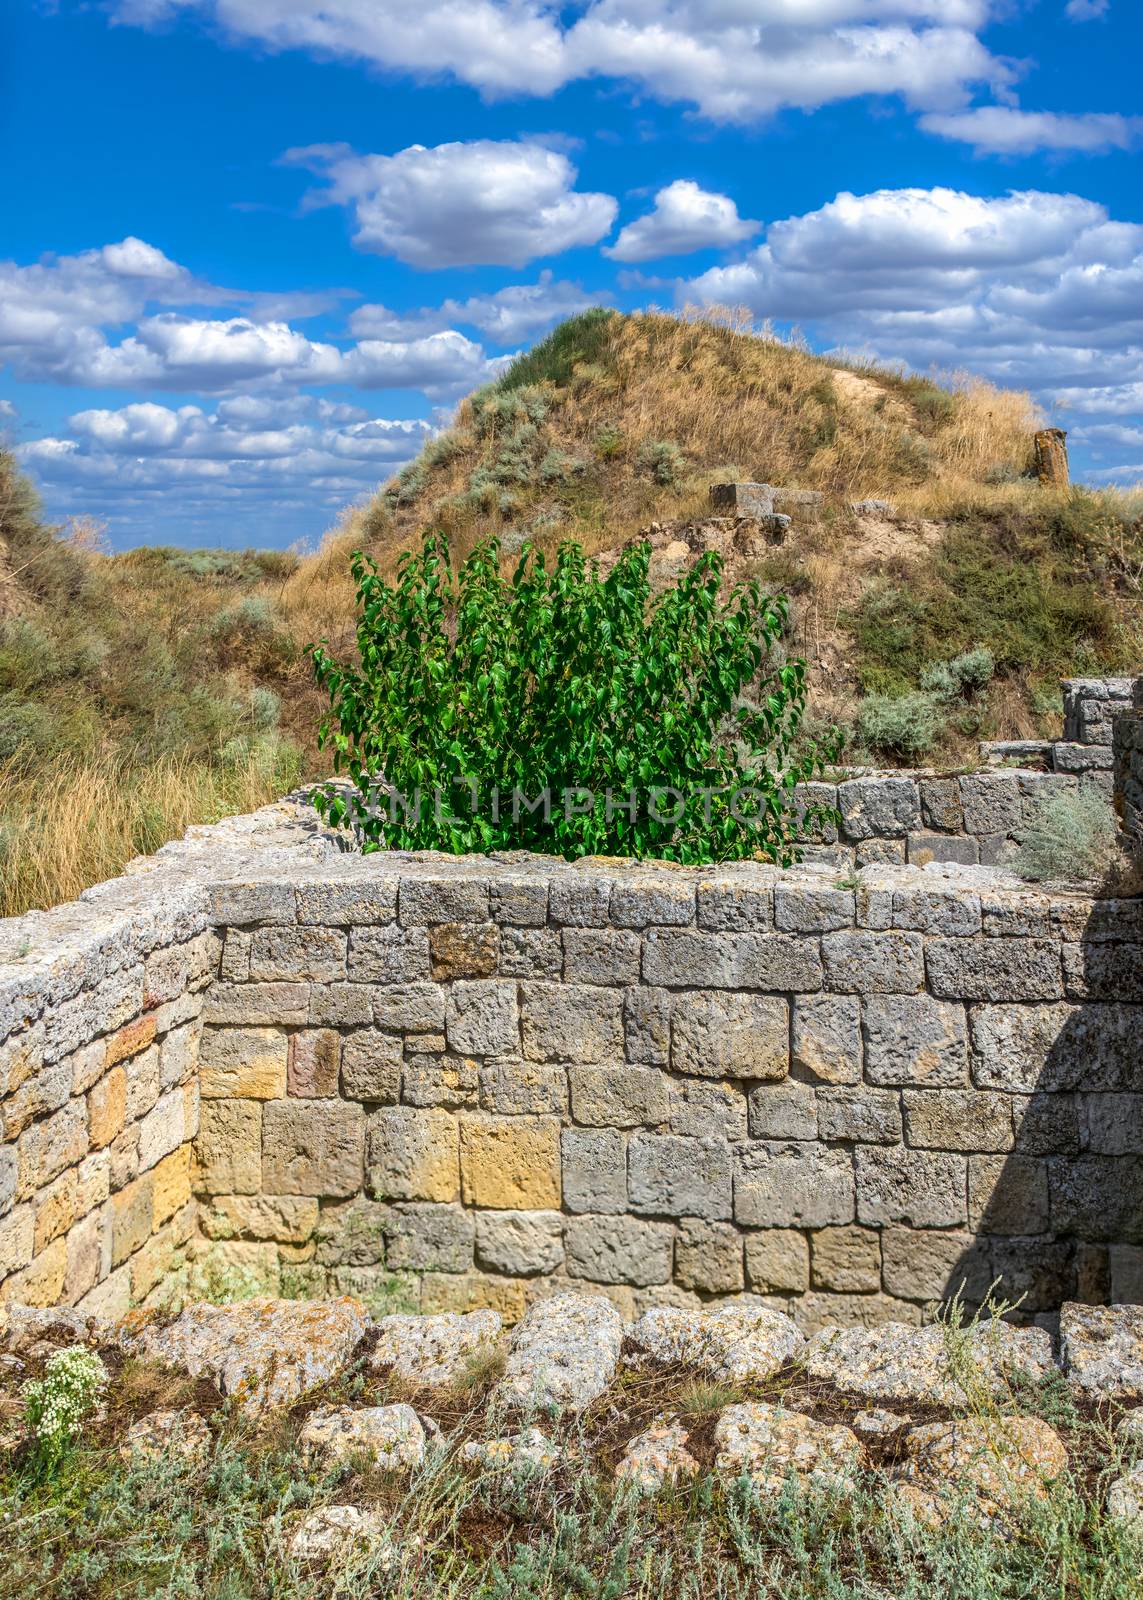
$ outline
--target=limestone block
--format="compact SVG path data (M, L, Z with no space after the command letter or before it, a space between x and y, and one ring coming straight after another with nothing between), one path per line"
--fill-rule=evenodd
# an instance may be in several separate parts
M384 1261L386 1236L393 1222L394 1208L391 1204L368 1200L362 1196L356 1196L349 1200L321 1205L313 1234L316 1261L322 1266L356 1268L375 1267Z
M105 1066L109 1067L130 1058L150 1046L156 1036L156 1018L150 1014L126 1025L106 1039L104 1056Z
M640 929L649 926L685 926L695 921L695 887L690 875L676 876L668 871L662 870L649 875L645 881L634 879L620 879L613 884L610 901L610 919L619 928Z
M816 1227L852 1221L854 1213L854 1179L850 1154L811 1143L784 1142L762 1142L735 1147L734 1194L734 1220L751 1227L797 1226Z
M760 1492L768 1496L781 1495L791 1472L800 1481L825 1487L845 1485L864 1464L863 1448L850 1428L839 1424L826 1424L778 1405L764 1402L746 1402L725 1407L719 1417L714 1436L716 1471L733 1479L747 1474Z
M732 1211L731 1149L724 1140L695 1140L673 1135L636 1134L631 1138L628 1153L628 1190L632 1211L656 1215L713 1219L730 1218Z
M216 925L288 924L296 920L296 903L294 888L289 883L232 881L211 884L208 890L209 916Z
M970 1226L986 1233L1018 1236L1045 1233L1049 1228L1050 1210L1046 1161L1022 1155L971 1155L968 1164L968 1218Z
M672 1133L699 1139L719 1138L734 1142L744 1140L747 1134L747 1097L741 1084L689 1078L672 1078L669 1082L669 1128Z
M1078 1096L1056 1093L1044 1093L1027 1096L1010 1095L1016 1149L1026 1156L1079 1153L1081 1141L1081 1111L1083 1115L1084 1141L1089 1148L1115 1154L1131 1154L1130 1131L1141 1126L1137 1118L1143 1115L1143 1104L1115 1109L1116 1095ZM1105 1105L1112 1106L1111 1116L1102 1117L1088 1110ZM1108 1149L1096 1133L1096 1118L1105 1131Z
M491 1055L514 1053L520 1046L515 983L502 981L459 981L448 987L446 1003L446 1032L450 1047L464 1054Z
M1058 1236L1072 1234L1083 1240L1133 1244L1143 1244L1143 1155L1113 1157L1089 1154L1076 1157L1063 1156L1048 1158L1048 1178L1053 1232Z
M511 1210L543 1210L561 1206L560 1128L558 1118L545 1116L500 1117L468 1114L459 1117L462 1196L466 1205Z
M931 990L939 997L989 1001L1031 1001L1063 998L1060 947L1054 940L1018 939L952 940L935 939L927 942L926 963Z
M551 921L557 925L593 926L607 926L612 882L604 876L589 876L583 872L570 872L554 876L549 887L549 905Z
M396 916L397 902L397 885L393 880L354 878L339 880L335 878L322 882L299 882L296 887L297 920L299 924L315 924L331 927L357 927L392 923Z
M303 982L279 983L217 983L210 990L203 1007L203 1022L220 1025L259 1026L304 1026L309 1018L310 986Z
M680 1222L675 1244L675 1281L684 1287L706 1294L738 1293L744 1289L743 1252L743 1235L729 1222L703 1220L688 1216Z
M250 975L252 982L300 981L333 982L346 977L346 934L343 930L312 927L269 927L256 932L251 944Z
M203 1031L200 1047L200 1086L203 1097L209 1099L238 1097L246 1099L273 1100L286 1095L289 1040L284 1030L275 1028L241 1028L207 1027Z
M525 1059L581 1062L589 1064L623 1057L623 1037L620 995L614 990L582 985L526 983L521 986L521 1032Z
M834 991L860 994L915 993L924 987L924 967L921 937L915 933L854 930L826 934L821 941L826 988Z
M504 926L501 930L500 942L499 973L503 977L549 979L557 979L561 976L563 964L563 947L559 931L553 928L541 928Z
M424 1314L450 1314L464 1316L479 1312L493 1312L506 1322L518 1323L530 1305L535 1287L535 1280L515 1279L475 1271L463 1274L423 1274L420 1279L420 1306Z
M411 1051L402 1070L402 1102L408 1105L445 1107L449 1109L476 1108L479 1102L479 1072L475 1061L463 1057L415 1052Z
M359 1105L337 1101L305 1101L283 1100L266 1104L263 1122L263 1185L267 1193L340 1196L349 1196L361 1189L363 1173L364 1113Z
M366 1163L369 1191L380 1198L451 1202L459 1197L459 1133L456 1119L445 1111L413 1109L401 1106L388 1106L369 1114L366 1153Z
M567 1218L565 1237L568 1276L601 1283L643 1286L668 1282L671 1278L674 1229L671 1224L618 1215L583 1215Z
M129 1059L125 1065L126 1083L126 1122L130 1124L136 1122L154 1106L160 1095L160 1069L161 1057L158 1048L153 1045Z
M1005 1005L973 1007L970 1019L973 1080L982 1087L1021 1091L1082 1089L1103 1091L1132 1090L1138 1086L1138 1041L1143 1020L1143 1007L1099 1003L1083 1006L1055 1005Z
M77 1180L76 1171L73 1167L37 1193L35 1200L35 1223L34 1248L36 1255L54 1239L67 1232L77 1217Z
M31 1307L52 1307L58 1305L64 1291L67 1266L67 1246L65 1238L59 1237L33 1258L30 1264L0 1287L0 1300L8 1300Z
M429 935L431 974L435 981L489 978L497 973L501 930L492 922L483 924L447 923L432 926Z
M638 984L642 943L638 934L628 929L573 928L564 928L562 936L564 954L563 971L566 982L602 985Z
M287 1094L297 1098L330 1098L337 1095L340 1069L341 1037L333 1029L307 1029L289 1036L286 1070Z
M68 1101L73 1089L74 1061L72 1057L64 1057L58 1061L36 1066L24 1079L18 1088L0 1105L0 1127L6 1140L13 1141L37 1117L60 1108Z
M772 1139L813 1140L818 1137L817 1101L812 1086L788 1080L780 1083L762 1084L751 1089L749 1100L749 1132L752 1138Z
M792 1005L792 1068L811 1078L826 1084L852 1084L860 1082L862 1073L861 1004L857 995L823 993L795 996Z
M930 1301L945 1300L958 1293L970 1304L981 1304L987 1297L994 1275L986 1241L981 1241L969 1232L912 1229L905 1227L888 1227L881 1233L883 1286L889 1293L911 1300Z
M922 995L871 995L864 1003L862 1028L865 1050L865 1071L869 1083L888 1086L919 1084L937 1087L966 1085L968 1078L967 1033L964 1007Z
M774 926L780 930L801 934L823 933L853 926L855 921L854 891L840 889L832 885L779 884L774 889Z
M189 1204L192 1198L193 1159L190 1146L184 1143L157 1163L152 1171L153 1228L158 1229Z
M109 1148L110 1162L110 1186L113 1193L138 1175L138 1125L124 1130Z
M542 1410L581 1411L606 1389L617 1371L622 1342L622 1323L618 1311L601 1295L560 1295L532 1306L513 1332L504 1377L496 1392L502 1402Z
M563 1262L563 1240L564 1218L557 1212L502 1211L494 1213L478 1213L476 1217L476 1261L479 1266L504 1274L527 1277L555 1271Z
M12 1145L1 1145L0 1150L0 1216L6 1214L12 1207L15 1201L17 1191L19 1166L17 1148Z
M892 926L897 929L916 931L954 937L966 937L981 933L982 927L981 896L966 891L963 887L946 889L910 887L906 889L894 889L892 897Z
M679 1365L697 1369L717 1381L739 1384L765 1381L797 1354L804 1341L789 1317L773 1308L747 1303L708 1309L663 1305L646 1310L627 1336L635 1351L663 1365Z
M195 1144L199 1158L199 1176L194 1187L209 1195L254 1195L263 1187L263 1108L260 1101L203 1101L199 1138Z
M608 1130L564 1129L561 1134L562 1186L564 1202L572 1212L621 1213L627 1209L626 1136L619 1132Z
M347 973L349 980L393 985L414 984L431 976L429 932L423 927L407 928L391 924L379 927L352 927L349 935Z
M34 1253L34 1207L30 1202L18 1207L0 1220L0 1281L30 1264Z
M361 983L334 983L330 984L315 984L311 990L307 1020L311 1027L342 1028L368 1025L373 1019L375 991L371 986Z
M550 1112L560 1114L567 1113L569 1101L568 1075L565 1067L543 1063L502 1060L483 1063L479 1070L479 1102L482 1110L511 1115Z
M380 1028L393 1032L443 1032L445 1027L445 992L442 987L430 982L377 988L374 1001L374 1019Z
M742 993L697 990L674 997L671 1026L672 1066L676 1072L710 1077L773 1080L785 1078L789 1069L789 1016L787 1002L781 998Z
M423 1203L404 1203L391 1207L386 1226L386 1264L392 1270L463 1272L471 1268L473 1260L474 1216L458 1205Z
M920 800L917 782L909 778L857 778L838 785L838 808L841 812L843 833L852 840L864 840L874 837L902 837L919 827L921 819Z
M843 1087L817 1090L817 1116L819 1135L823 1140L856 1142L867 1144L896 1144L901 1140L902 1120L898 1093L888 1089Z
M975 837L935 832L915 832L909 834L906 844L907 861L911 864L924 866L932 862L953 863L965 865L976 865L979 861L979 844Z
M877 1292L881 1286L881 1236L877 1231L852 1225L822 1229L812 1234L810 1240L813 1281L815 1288L851 1293Z
M651 929L644 935L643 974L646 982L679 988L757 989L786 993L814 991L822 988L822 968L816 940L778 933L734 933L710 934L696 931Z
M857 842L854 851L855 866L860 870L870 866L891 865L900 865L905 863L907 851L907 837L886 838L873 837ZM862 897L859 889L856 897L860 907Z
M809 1249L806 1236L794 1229L781 1227L745 1233L745 1257L746 1279L751 1290L760 1293L800 1294L809 1287Z
M219 972L219 977L228 984L240 984L249 981L250 952L252 945L252 932L231 928L225 932Z
M492 881L490 888L490 907L493 920L500 924L520 928L542 928L546 925L548 910L548 883L524 879L514 881L497 878Z
M18 1197L26 1197L55 1177L66 1168L79 1162L88 1152L88 1133L85 1100L76 1098L48 1116L25 1129L18 1142L19 1176Z
M111 1197L111 1231L112 1241L111 1266L117 1267L146 1242L151 1235L153 1226L153 1176L148 1174L133 1181Z
M164 1094L142 1120L139 1127L139 1168L141 1172L147 1171L179 1147L186 1136L183 1090L176 1088Z
M163 1091L185 1083L198 1076L199 1049L202 1031L197 1022L174 1029L163 1037L160 1044L160 1089Z
M625 993L623 1010L627 1058L634 1063L665 1066L669 1063L670 1045L670 994L668 990L640 985L629 989Z
M402 878L400 885L398 904L399 921L408 927L448 923L483 923L490 920L488 883L480 880L450 876L433 879L423 878Z
M966 1160L962 1155L889 1147L858 1146L854 1154L857 1194L857 1217L862 1224L874 1226L902 1221L918 1228L963 1226L966 1221Z
M402 1058L402 1042L399 1036L372 1029L361 1029L347 1034L341 1042L341 1092L350 1099L390 1104L398 1100L400 1093Z
M117 1065L92 1087L87 1096L87 1107L90 1145L92 1149L101 1149L111 1144L124 1127L126 1110L126 1073L122 1065Z
M1086 942L1079 944L1065 943L1062 947L1065 989L1068 999L1117 1001L1143 994L1143 942L1118 944Z
M1084 1147L1094 1153L1109 1155L1143 1155L1143 1094L1110 1094L1082 1095ZM1043 1153L1067 1154L1067 1146L1061 1141ZM1061 1096L1037 1097L1059 1102Z
M74 1305L95 1287L102 1271L104 1254L103 1219L100 1214L94 1213L83 1218L72 1227L66 1237L66 1264L62 1297L65 1304Z
M978 1090L935 1089L931 1090L905 1090L902 1095L906 1141L911 1146L949 1151L1008 1151L1014 1143L1010 1097Z
M595 1127L633 1127L645 1124L660 1124L668 1121L670 1110L667 1076L659 1070L621 1063L613 1067L572 1066L567 1069L572 1114L576 1122Z
M767 930L773 926L773 888L742 884L731 878L726 880L700 881L697 886L697 920L699 928L712 931L730 931L753 932Z
M963 776L959 780L965 832L978 836L1009 835L1020 826L1022 819L1021 791L1015 772L981 772Z

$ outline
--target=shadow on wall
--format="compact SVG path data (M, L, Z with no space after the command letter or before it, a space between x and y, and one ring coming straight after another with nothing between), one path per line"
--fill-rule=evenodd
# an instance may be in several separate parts
M996 1295L1020 1303L1021 1316L1056 1310L1065 1299L1089 1303L1143 1303L1143 1004L1131 1002L1143 994L1143 899L1111 899L1075 905L1076 926L1063 946L1064 999L1037 1004L989 1004L973 1006L970 1021L971 1072L975 1086L1016 1100L1015 1137L1009 1153L969 1156L969 1221L975 1235L948 1274L946 1298L963 1287L965 1302L979 1304L997 1279Z

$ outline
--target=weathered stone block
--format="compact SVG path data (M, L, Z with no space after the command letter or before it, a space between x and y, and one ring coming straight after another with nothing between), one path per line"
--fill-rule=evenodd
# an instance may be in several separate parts
M181 1088L174 1088L163 1095L141 1121L139 1127L139 1171L145 1172L176 1150L187 1136L184 1095Z
M917 1228L964 1226L966 1219L966 1160L963 1155L906 1149L859 1146L854 1153L857 1195L857 1217L862 1224L874 1226L901 1221Z
M1047 1168L1045 1161L1019 1155L972 1155L968 1164L968 1218L970 1226L985 1233L1007 1235L1033 1235L1047 1231L1050 1220Z
M744 1289L743 1237L731 1223L687 1217L680 1222L675 1244L675 1281L683 1287L705 1294L738 1293Z
M363 1029L347 1034L341 1042L341 1091L347 1098L386 1104L396 1103L400 1093L402 1058L402 1042L399 1036L372 1029Z
M344 931L324 928L272 927L255 932L251 947L250 975L253 982L299 981L332 982L346 977L346 935Z
M751 1090L749 1098L749 1133L753 1138L772 1139L812 1140L818 1138L817 1100L812 1086L788 1080L780 1083L761 1084Z
M483 1064L479 1070L479 1102L483 1110L510 1115L547 1112L562 1114L567 1112L569 1097L567 1072L562 1066L520 1061L498 1061Z
M283 1100L266 1105L263 1123L263 1182L268 1193L339 1197L354 1194L361 1188L363 1175L364 1115L361 1106L345 1102Z
M149 1174L129 1184L111 1197L111 1266L117 1267L145 1243L151 1234L153 1223L153 1180Z
M892 897L892 924L893 928L956 937L966 937L981 933L982 924L981 901L977 894L967 892L963 887L952 889L911 887L894 889Z
M1047 1162L1052 1232L1058 1236L1072 1234L1082 1240L1134 1245L1143 1244L1143 1155L1109 1156L1086 1154L1076 1157L1063 1156L1049 1158Z
M1079 944L1064 944L1062 948L1065 988L1068 999L1119 1001L1143 995L1143 942L1116 944L1097 942L1087 942Z
M0 1281L30 1264L34 1253L34 1208L31 1202L18 1207L0 1220Z
M785 1077L789 1069L789 1018L787 1002L781 998L742 993L697 990L676 996L672 1006L672 1065L675 1071L700 1076L777 1080Z
M497 878L490 884L490 906L493 919L500 924L521 928L543 928L547 922L548 904L548 886L546 882L538 882L525 879L514 881Z
M400 881L398 912L400 923L408 927L447 923L482 923L490 920L489 894L487 882L454 876L435 878L404 878Z
M476 924L445 923L436 925L429 931L431 974L435 981L494 977L498 967L500 931L496 923Z
M208 891L210 919L215 925L290 924L296 919L296 901L293 886L287 883L234 881L212 884Z
M160 1069L161 1057L158 1048L153 1046L128 1060L125 1066L126 1078L126 1120L128 1124L134 1123L149 1111L159 1098L160 1090Z
M337 1094L340 1069L341 1039L339 1034L331 1029L308 1029L290 1036L288 1044L287 1067L287 1094L299 1098L331 1098Z
M410 1053L402 1071L402 1102L414 1106L475 1109L479 1102L479 1070L475 1061L458 1056Z
M380 927L352 927L349 936L347 974L352 981L394 985L413 984L430 977L430 947L428 930L422 927L408 928L391 924Z
M638 983L641 951L641 943L638 933L628 930L577 928L564 928L563 933L564 959L563 969L566 982L608 986Z
M924 988L923 944L919 934L904 932L875 932L855 930L826 934L821 943L826 987L834 991L859 994L914 993Z
M370 1114L367 1125L366 1168L369 1191L379 1198L451 1202L459 1197L459 1133L456 1119L444 1111L387 1106Z
M368 1267L384 1262L386 1234L392 1223L396 1210L394 1206L357 1196L347 1201L321 1206L314 1232L316 1262L324 1266Z
M613 884L610 901L610 919L617 927L639 929L649 926L685 926L695 921L695 886L689 875L675 876L668 871L660 870L641 881L637 879L620 879Z
M74 1168L68 1170L38 1193L35 1198L34 1233L34 1251L37 1255L54 1239L66 1233L76 1219L77 1176Z
M375 990L369 985L361 983L336 983L332 984L315 984L311 989L308 1019L310 1026L339 1028L365 1026L373 1020Z
M561 1136L563 1198L568 1209L574 1212L621 1213L627 1209L626 1135L610 1130L563 1129Z
M473 1265L474 1218L458 1205L418 1204L403 1204L390 1207L386 1225L386 1263L391 1270L436 1271L458 1273L468 1271Z
M1022 815L1020 788L1015 772L982 772L963 776L959 780L965 832L980 836L1009 835L1020 826Z
M629 1127L667 1122L670 1112L668 1086L665 1074L655 1069L621 1063L613 1067L571 1066L566 1070L570 1087L572 1115L578 1123L596 1127Z
M611 891L611 882L601 875L593 876L574 871L554 876L549 884L549 907L551 920L555 925L606 926L609 920L609 907Z
M309 1018L310 985L304 982L282 983L220 983L213 985L203 1005L203 1021L210 1024L248 1026L304 1026Z
M434 983L413 983L405 985L377 989L374 1001L374 1019L380 1028L393 1032L443 1032L445 1027L445 991Z
M200 1047L200 1087L203 1097L208 1099L235 1098L273 1100L282 1098L286 1094L289 1039L284 1030L275 1028L237 1028L209 1027L204 1029Z
M1012 1149L1014 1141L1010 1098L978 1090L937 1089L933 1090L905 1090L902 1095L907 1143L916 1147L949 1151L1006 1151Z
M1055 1093L1045 1093L1026 1096L1010 1095L1015 1140L1014 1148L1022 1154L1029 1156L1078 1153L1081 1142L1081 1123L1082 1109L1073 1095ZM1095 1096L1093 1102L1114 1100L1114 1096ZM1130 1153L1123 1149L1113 1153Z
M882 1233L883 1285L889 1293L911 1300L944 1300L959 1292L969 1304L980 1304L986 1297L992 1281L991 1266L987 1246L968 1232L918 1231L910 1228L888 1227Z
M563 947L559 931L553 928L521 928L505 926L501 930L499 969L501 977L549 979L559 979L563 966Z
M574 1216L567 1220L565 1238L568 1276L603 1283L643 1286L668 1282L671 1276L674 1230L671 1224L644 1220L628 1216Z
M822 988L822 967L816 941L785 934L709 934L696 931L651 929L644 935L643 976L648 983L683 988L755 989L782 992L808 992Z
M545 1116L499 1117L484 1115L464 1115L459 1119L462 1196L467 1205L509 1210L540 1210L558 1208L561 1202L560 1133L558 1118Z
M111 1144L124 1127L126 1107L126 1074L123 1066L115 1066L88 1092L87 1101L90 1146L94 1149L101 1149Z
M747 1132L747 1099L742 1085L710 1080L687 1078L672 1078L669 1082L669 1126L672 1133L693 1138L721 1138L733 1143L745 1139Z
M558 1212L527 1211L503 1211L496 1213L478 1213L476 1217L476 1259L478 1265L503 1274L526 1277L555 1271L563 1262L563 1241L564 1219Z
M623 1039L620 995L611 989L567 984L521 984L521 1035L526 1059L591 1063L623 1057Z
M800 934L823 933L854 926L855 918L854 891L840 889L832 885L794 884L779 884L774 889L774 924L777 929Z
M758 1293L801 1294L809 1287L809 1247L805 1235L791 1228L780 1227L745 1234L745 1258L746 1278L750 1289Z
M446 1033L450 1047L464 1054L491 1055L515 1053L520 1046L515 982L491 981L458 981L448 989L446 1004Z
M908 778L858 778L838 784L838 808L841 812L843 833L850 839L864 840L875 836L881 838L902 837L919 827L921 819L919 790L915 780Z
M877 1292L881 1286L881 1236L877 1231L854 1225L822 1229L812 1234L810 1240L813 1282L816 1288L851 1293Z
M1084 1006L1054 1005L981 1006L973 1008L970 1019L974 1081L983 1087L1029 1091L1054 1091L1078 1088L1096 1091L1131 1090L1138 1086L1138 1041L1143 1024L1143 1008L1137 1006L1092 1004Z
M944 833L960 833L964 826L964 816L959 784L956 779L921 779L919 786L922 817L926 827Z
M822 1083L835 1084L852 1084L860 1081L862 1073L861 1005L858 996L824 993L795 996L792 1007L792 1068Z
M156 1034L156 1018L149 1014L116 1030L105 1042L104 1061L108 1067L131 1058L151 1046Z
M829 1149L813 1143L763 1142L734 1148L734 1218L746 1226L796 1226L817 1227L852 1221L854 1212L854 1182L851 1158L847 1152Z
M627 1060L642 1064L667 1066L670 1053L670 994L669 990L637 986L625 991L623 1010Z
M817 1090L817 1117L819 1136L824 1140L857 1142L865 1144L895 1144L900 1141L902 1125L898 1093L888 1089L844 1087Z
M355 876L340 880L332 878L324 882L298 882L296 889L297 920L301 924L356 927L391 923L397 914L397 886L394 880Z
M968 1067L965 1011L963 1006L934 1000L928 995L909 996L870 996L863 1005L863 1028L866 1077L877 1085L908 1085L957 1086L967 1083Z
M226 984L240 984L249 981L250 954L252 945L252 933L238 929L231 928L226 930L220 964L219 976Z
M975 865L979 862L979 844L974 836L950 834L935 832L918 832L909 834L906 845L906 858L909 864L924 865L935 862Z
M18 1196L23 1198L53 1179L66 1168L79 1162L88 1153L88 1132L85 1100L77 1098L24 1130L18 1141L19 1179Z
M98 1284L104 1261L104 1219L98 1214L93 1214L78 1221L69 1232L66 1239L66 1264L62 1298L65 1304L74 1305Z
M724 1140L692 1140L673 1135L633 1135L628 1149L628 1189L632 1211L658 1215L714 1219L729 1218L732 1213L731 1149Z
M744 884L729 878L724 880L700 881L697 887L697 923L703 930L753 932L767 930L773 926L773 892L771 888Z
M1059 944L1054 941L1022 939L931 939L925 946L925 963L931 991L939 998L976 1001L1049 1000L1064 997Z

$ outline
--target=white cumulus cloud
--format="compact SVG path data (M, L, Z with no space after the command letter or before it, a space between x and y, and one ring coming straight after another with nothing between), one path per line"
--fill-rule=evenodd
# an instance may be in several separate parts
M675 181L656 192L654 210L623 227L613 245L604 247L604 254L616 260L630 263L689 253L706 248L734 246L758 232L760 223L740 218L734 201L726 195L705 191L694 181L682 179Z
M925 115L921 120L922 128L939 136L972 145L979 154L1022 155L1038 151L1092 153L1131 149L1143 135L1143 118L1113 113L1070 114L1030 111L1004 106L984 106L961 112Z
M410 339L457 326L470 326L479 329L493 344L516 344L533 338L556 322L611 299L606 293L588 293L577 283L555 280L550 269L540 273L535 283L510 285L489 294L471 296L463 301L448 298L440 306L399 313L382 305L368 304L358 307L349 318L349 329L358 338Z
M361 249L392 256L424 269L485 264L520 266L537 257L559 254L574 247L594 244L610 230L618 207L612 196L574 191L576 170L565 154L535 142L480 140L448 143L431 148L415 144L393 155L359 155L340 147L315 147L290 152L287 158L325 174L330 186L318 198L352 207L355 219L354 243Z

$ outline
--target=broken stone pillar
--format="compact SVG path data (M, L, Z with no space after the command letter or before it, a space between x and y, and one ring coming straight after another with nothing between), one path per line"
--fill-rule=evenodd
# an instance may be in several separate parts
M1055 489L1068 489L1070 482L1069 468L1066 446L1066 432L1058 428L1048 428L1037 432L1034 436L1034 465L1036 476L1041 484Z

